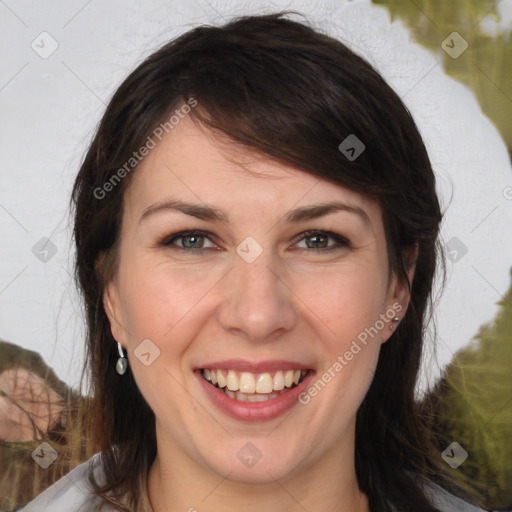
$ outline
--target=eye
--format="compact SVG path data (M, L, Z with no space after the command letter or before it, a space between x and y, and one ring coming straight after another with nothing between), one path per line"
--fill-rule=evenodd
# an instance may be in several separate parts
M161 245L166 246L176 246L176 249L192 251L215 247L213 243L208 247L204 247L204 240L209 240L208 233L201 231L184 231L169 236L162 240ZM176 241L180 241L179 243L175 243Z
M322 231L307 231L301 235L300 241L305 240L307 249L316 249L320 251L327 251L344 247L350 246L350 242L345 238L335 233ZM334 240L335 244L328 245L328 239ZM307 241L311 239L311 243ZM300 247L300 249L304 249L304 247Z
M205 249L210 249L218 247L210 240L210 234L206 232L197 230L189 230L173 234L166 237L159 243L159 245L188 252L200 252ZM345 238L335 233L322 231L308 231L300 234L299 242L306 241L306 247L297 247L301 250L315 249L315 252L323 252L338 249L345 247L350 247L350 242ZM329 240L334 240L335 244L329 244ZM205 245L205 241L210 242L209 246Z

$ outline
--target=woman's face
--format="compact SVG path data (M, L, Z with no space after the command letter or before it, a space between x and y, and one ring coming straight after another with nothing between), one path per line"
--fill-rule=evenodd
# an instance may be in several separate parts
M289 166L278 165L239 147L222 144L187 117L146 156L133 177L125 196L118 272L105 292L105 303L115 339L125 347L130 366L140 390L156 416L159 457L167 456L183 470L203 470L244 483L263 483L305 475L319 465L339 471L342 464L353 459L355 416L371 382L381 346L391 334L392 317L405 314L406 293L389 271L381 208L369 198Z

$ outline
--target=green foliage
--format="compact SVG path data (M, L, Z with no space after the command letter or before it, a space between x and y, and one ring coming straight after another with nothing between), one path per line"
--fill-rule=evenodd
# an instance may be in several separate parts
M498 20L498 14L494 8L497 2L488 0L373 0L373 3L386 6L390 12L393 19L397 17L401 18L410 29L417 42L437 52L442 57L444 69L448 74L472 88L485 114L494 122L504 139L511 155L512 153L512 93L512 32L490 36L483 32L482 25L487 17ZM468 48L458 59L452 59L441 48L442 41L454 31L458 32L468 43Z
M428 398L432 403L425 406L432 414L432 428L441 452L454 440L468 452L468 459L456 469L450 469L462 487L476 490L485 500L484 507L498 509L512 509L512 288L500 303L500 312L492 323L483 327L468 347L458 352L442 378ZM512 154L512 39L511 32L491 36L484 33L482 26L488 16L499 22L494 0L373 0L373 3L387 6L393 20L399 16L410 29L416 41L441 56L446 73L472 88L485 114L494 122ZM457 59L450 58L441 48L442 41L455 30L468 42L468 49Z
M499 302L500 310L494 321L482 327L470 345L458 352L446 370L443 377L431 394L435 397L434 415L436 420L432 427L438 439L440 453L454 440L468 452L468 458L456 469L450 469L463 487L475 489L484 499L485 506L490 509L512 509L512 286L505 297Z

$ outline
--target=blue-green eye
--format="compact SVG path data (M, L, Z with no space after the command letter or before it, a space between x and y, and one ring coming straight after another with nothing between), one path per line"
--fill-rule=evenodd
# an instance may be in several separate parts
M204 246L204 239L209 240L207 233L200 231L184 231L167 237L162 241L162 245L169 246L176 245L176 249L191 250L201 250L201 249L214 247L214 245L207 247ZM173 242L182 240L178 245Z
M218 248L210 239L210 234L204 231L192 230L172 234L168 236L161 241L159 245L188 252L200 252L205 249ZM297 242L306 241L306 247L297 247L301 250L313 249L317 252L323 252L338 249L345 247L350 247L350 242L345 238L335 233L323 231L308 231L301 234ZM205 247L205 240L209 241L210 245ZM329 244L329 240L334 240L335 244Z
M341 236L331 232L317 231L309 231L302 234L300 241L305 240L307 248L320 250L322 251L334 249L338 248L341 246L348 246L350 245L347 239ZM329 245L329 239L334 240L335 244ZM307 240L311 240L312 242L308 244Z

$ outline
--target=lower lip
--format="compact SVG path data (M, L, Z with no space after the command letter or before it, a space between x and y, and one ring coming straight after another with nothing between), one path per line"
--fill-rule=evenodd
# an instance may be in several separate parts
M231 398L207 381L202 375L202 370L196 370L195 372L203 387L213 403L224 413L237 420L253 422L259 422L271 420L285 413L298 403L298 397L300 393L306 390L309 382L314 374L314 372L310 370L302 382L292 389L272 399L267 400L263 402L243 402Z

